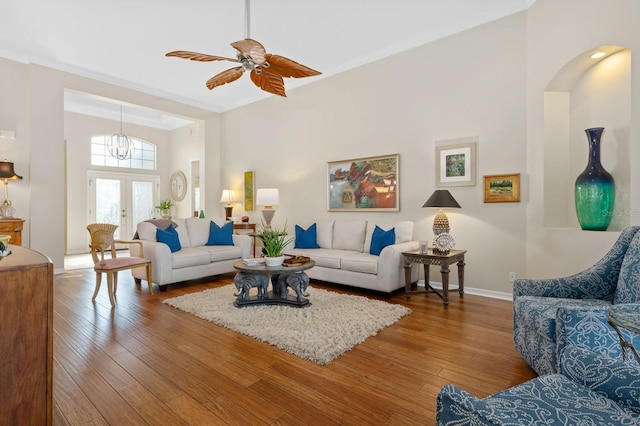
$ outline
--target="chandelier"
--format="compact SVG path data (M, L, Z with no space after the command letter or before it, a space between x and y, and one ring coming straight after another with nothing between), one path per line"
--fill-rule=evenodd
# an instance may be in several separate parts
M131 159L135 151L135 146L133 140L124 134L122 130L122 106L120 106L120 134L115 134L109 137L106 142L109 153L114 157L120 160Z

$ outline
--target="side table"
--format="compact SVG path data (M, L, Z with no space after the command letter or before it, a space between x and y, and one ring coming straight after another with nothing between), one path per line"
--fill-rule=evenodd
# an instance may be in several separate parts
M23 225L25 221L24 219L12 218L5 218L0 220L0 234L5 235L10 235L11 237L9 244L13 245L22 246L22 235Z
M234 231L241 230L246 230L250 231L248 235L252 236L252 251L254 258L256 255L256 242L254 234L255 234L256 230L256 224L254 223L242 222L240 223L234 223Z
M449 265L457 262L458 270L458 278L459 282L458 290L460 297L463 297L464 291L464 256L467 250L451 250L446 254L434 254L433 249L428 249L426 253L421 253L418 250L403 252L405 277L406 301L410 300L410 296L413 294L434 293L442 299L444 308L448 310L449 271ZM411 263L424 264L425 290L411 290ZM430 273L429 269L431 265L440 265L440 271L442 279L442 291L440 292L433 288L430 284Z
M623 360L627 361L627 350L629 350L633 355L636 361L640 364L640 356L634 346L625 340L620 330L622 328L634 333L640 333L640 304L620 304L618 305L614 305L610 308L608 316L608 322L614 329L618 335L622 351Z

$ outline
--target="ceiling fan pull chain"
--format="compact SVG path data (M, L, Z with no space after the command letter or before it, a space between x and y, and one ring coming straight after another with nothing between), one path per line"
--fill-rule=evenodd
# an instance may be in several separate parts
M246 37L244 38L249 39L250 37L250 0L245 0L245 33Z

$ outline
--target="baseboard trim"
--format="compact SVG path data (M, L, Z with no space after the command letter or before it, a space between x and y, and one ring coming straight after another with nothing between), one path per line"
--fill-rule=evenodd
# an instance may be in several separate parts
M512 293L501 292L483 289L481 289L465 286L464 293L497 299L512 301L513 297ZM441 290L443 285L439 282L430 281L430 283L433 288ZM459 290L457 284L455 285L449 285L449 291L451 292ZM418 280L418 286L424 287L424 280Z

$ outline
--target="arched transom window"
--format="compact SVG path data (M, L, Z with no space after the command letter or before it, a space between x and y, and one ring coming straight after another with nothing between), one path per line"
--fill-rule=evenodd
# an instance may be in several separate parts
M135 147L133 156L129 159L121 160L111 155L107 147L107 140L112 135L99 135L91 137L91 164L95 166L103 166L133 169L156 170L156 147L154 144L138 139L130 137Z

